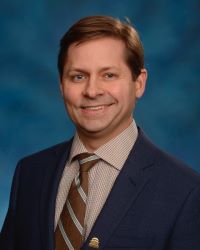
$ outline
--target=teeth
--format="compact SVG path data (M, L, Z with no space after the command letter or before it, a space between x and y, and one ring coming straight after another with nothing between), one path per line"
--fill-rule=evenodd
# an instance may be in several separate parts
M84 107L84 109L92 110L96 110L94 111L99 110L100 110L104 107L102 106L96 106L92 107L93 106L89 107Z

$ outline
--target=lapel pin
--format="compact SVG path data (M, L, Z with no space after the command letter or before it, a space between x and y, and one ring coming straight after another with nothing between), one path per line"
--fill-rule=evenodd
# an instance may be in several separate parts
M96 237L94 237L90 240L89 245L92 249L93 248L98 249L99 247L99 243L100 243L98 238Z

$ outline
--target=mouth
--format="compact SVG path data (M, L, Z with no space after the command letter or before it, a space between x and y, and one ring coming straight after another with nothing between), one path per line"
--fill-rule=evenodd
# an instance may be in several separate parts
M105 106L106 105L101 105L99 106L90 106L82 107L82 109L87 110L94 110L94 111L98 110L102 110Z
M84 111L92 111L90 112L95 111L99 111L103 110L108 107L114 104L105 104L107 105L104 104L102 105L88 106L83 106L80 108Z

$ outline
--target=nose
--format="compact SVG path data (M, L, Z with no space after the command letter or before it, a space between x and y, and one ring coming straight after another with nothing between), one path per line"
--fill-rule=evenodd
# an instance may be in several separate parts
M85 96L93 99L100 95L102 95L104 92L103 87L101 83L97 78L93 77L89 78L87 82L86 81L85 86L83 92L84 97Z

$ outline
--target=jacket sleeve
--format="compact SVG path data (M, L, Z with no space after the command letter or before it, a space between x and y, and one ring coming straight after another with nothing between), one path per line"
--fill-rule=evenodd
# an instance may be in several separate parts
M8 211L4 222L0 236L0 249L7 250L14 250L15 248L15 243L16 233L15 229L16 223L16 209L17 205L18 189L19 185L20 167L20 163L18 163L15 172L13 179L11 190L9 205Z
M171 250L195 250L200 249L200 186L199 186L195 188L189 193L189 194L183 205L181 210L178 216L172 232L169 247L166 249Z

